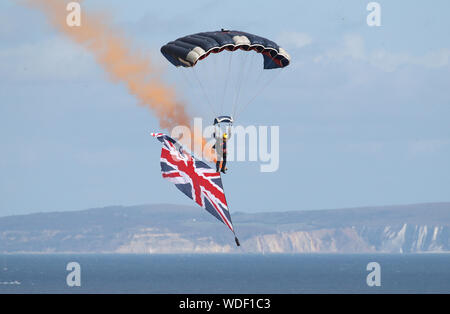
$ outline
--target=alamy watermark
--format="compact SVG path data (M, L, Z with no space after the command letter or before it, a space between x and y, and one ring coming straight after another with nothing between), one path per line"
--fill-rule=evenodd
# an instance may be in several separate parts
M220 130L217 126L209 125L204 127L202 118L194 118L193 128L186 126L177 126L172 129L170 135L174 139L179 140L182 145L193 153L198 159L208 159L214 149L213 147L217 142L223 133L227 133L227 161L236 161L240 162L247 161L260 163L260 172L274 172L279 169L280 161L280 131L279 126L257 126L253 125L245 126L237 125L229 126L224 130Z
M377 2L369 2L366 7L367 11L371 11L370 12L367 16L366 21L368 26L373 27L380 27L381 25L381 5Z
M66 22L67 26L72 27L80 27L81 25L81 5L77 2L71 2L67 4L66 9L66 10L70 12L66 17Z
M371 262L367 264L366 269L366 270L371 272L366 276L366 282L369 287L380 287L381 285L381 267L379 263L375 262Z
M71 272L66 276L66 282L67 286L72 287L80 287L81 285L81 267L79 263L77 262L71 262L67 264L66 269L66 270Z

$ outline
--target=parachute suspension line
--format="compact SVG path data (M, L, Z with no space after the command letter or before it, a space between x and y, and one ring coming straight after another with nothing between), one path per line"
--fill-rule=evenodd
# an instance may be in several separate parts
M250 78L251 77L254 63L254 60L260 56L254 55L249 56L250 59L251 57L250 63L247 62L247 69L248 70L244 71L243 79L243 83L241 84L241 88L249 86ZM239 103L237 103L234 108L233 111L233 118L236 115L238 110L240 110L240 108ZM244 95L244 98L242 98L242 101L245 101L247 99L247 95ZM250 52L249 50L248 54L252 54L251 50ZM243 89L246 90L246 89L247 88Z
M259 74L255 82L255 86L259 86L259 84L261 80L264 75L265 70L263 69L262 69Z
M277 71L276 75L275 75L268 79L266 83L262 85L262 86L250 100L243 106L242 106L240 111L236 114L236 118L234 119L237 119L237 116L241 114L249 105L251 103L255 100L257 96L258 96L274 81L276 77L278 77L280 73L284 70L284 67ZM258 82L262 76L262 73L266 70L262 70L262 71L258 79ZM273 63L274 62L272 58L271 61L269 64L270 67Z
M241 108L238 113L234 114L235 118L235 120L237 119L237 115L241 115L240 114L248 105L250 103L261 93L263 89L267 87L269 82L266 82L266 84L261 83L262 85L260 86L262 86L250 100L243 106ZM255 85L258 86L261 80L264 75L265 71L265 69L262 69L258 77L257 81ZM268 66L272 65L273 61L273 59L271 59L271 61ZM271 81L270 76L268 81Z
M201 81L198 77L196 72L195 67L191 67L193 70L194 75L198 83L201 88L204 95L211 110L214 115L217 116L217 115L216 111L215 111L213 106L207 93Z
M241 109L236 115L236 119L256 98L278 77L283 70L285 68L281 68L283 69L278 70L277 74L271 77L257 92L245 105L241 107Z
M232 108L233 115L234 115L238 101L242 85L243 85L243 77L245 72L244 71L248 55L249 54L245 53L244 56L242 63L240 67L239 75L237 81L236 91L235 98Z
M188 76L190 76L192 79L192 76L187 74L185 71L188 71L187 68L183 68L181 69L180 69L176 72L181 72L181 75L185 81L186 81L188 86L189 86L190 90L194 90L195 84L193 84L191 80L190 80ZM197 101L201 103L204 108L207 105L200 99L197 98L199 97L194 97L198 100Z
M192 89L194 86L193 85L187 76L185 72L187 70L185 68L181 69L180 69L176 72L179 72L183 74L181 75L186 82L190 89Z
M225 82L224 88L222 96L222 99L220 107L220 112L223 113L223 109L226 93L227 88L231 70L232 59L233 53L231 52L229 52L230 55L228 65L228 69Z
M211 57L210 56L212 62L209 62L210 66L208 68L207 66L208 74L206 78L208 81L206 82L211 82L215 81L218 71L220 68L218 65L218 55L214 53ZM213 92L209 91L212 98L212 104L217 111L219 108L220 99L220 95L218 91L213 89ZM208 90L208 85L206 85L206 90ZM206 63L203 64L206 65Z

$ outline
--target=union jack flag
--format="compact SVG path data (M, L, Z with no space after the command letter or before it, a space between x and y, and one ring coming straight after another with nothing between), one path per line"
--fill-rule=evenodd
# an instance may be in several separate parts
M224 192L221 179L220 174L203 162L194 158L191 154L184 150L180 144L169 136L162 133L150 133L155 137L163 144L160 161L163 179L164 178L175 184L178 189L215 217L222 222L235 234L232 223L230 214ZM240 242L235 238L238 247Z

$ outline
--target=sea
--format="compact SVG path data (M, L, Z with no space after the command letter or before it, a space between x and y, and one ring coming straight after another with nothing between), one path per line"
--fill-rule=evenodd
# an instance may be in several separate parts
M344 294L410 293L417 294L450 294L450 254L267 254L263 255L251 254L185 254L163 255L105 254L1 254L0 259L0 294L31 293L47 293L66 294L79 293L94 294L98 293L119 294L279 294L331 293Z

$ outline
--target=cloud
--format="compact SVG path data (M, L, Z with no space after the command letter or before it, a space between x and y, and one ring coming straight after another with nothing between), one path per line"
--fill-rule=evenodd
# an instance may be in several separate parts
M421 56L415 56L408 53L395 53L380 49L369 51L366 48L364 38L358 34L347 34L338 45L319 55L314 58L314 62L319 63L325 63L350 60L355 60L368 63L374 67L386 72L392 72L396 70L401 66L412 65L428 68L438 68L445 67L450 65L450 48L443 48L433 51Z
M122 165L127 163L127 161L132 160L134 157L132 153L126 150L118 148L107 148L103 150L85 150L77 152L75 156L76 161L86 166L105 167L113 167Z
M278 37L277 41L281 46L286 47L291 47L299 49L309 45L312 43L312 39L308 34L300 32L295 32L289 31L291 32L284 32Z
M445 150L450 147L450 140L444 139L423 139L419 140L409 140L391 141L393 140L385 141L381 140L369 141L353 141L341 144L341 149L345 152L355 154L385 155L394 152L402 152L411 156L428 155L441 153Z
M367 141L365 142L351 142L343 144L343 147L344 151L351 153L376 154L381 153L386 149L387 143L380 141Z
M431 153L435 153L440 151L444 149L450 144L450 140L436 139L429 139L427 140L417 140L409 143L408 145L409 151L413 154Z
M36 42L23 43L3 48L0 52L0 78L9 81L40 80L60 80L85 79L91 75L96 69L94 61L87 51L58 36Z

